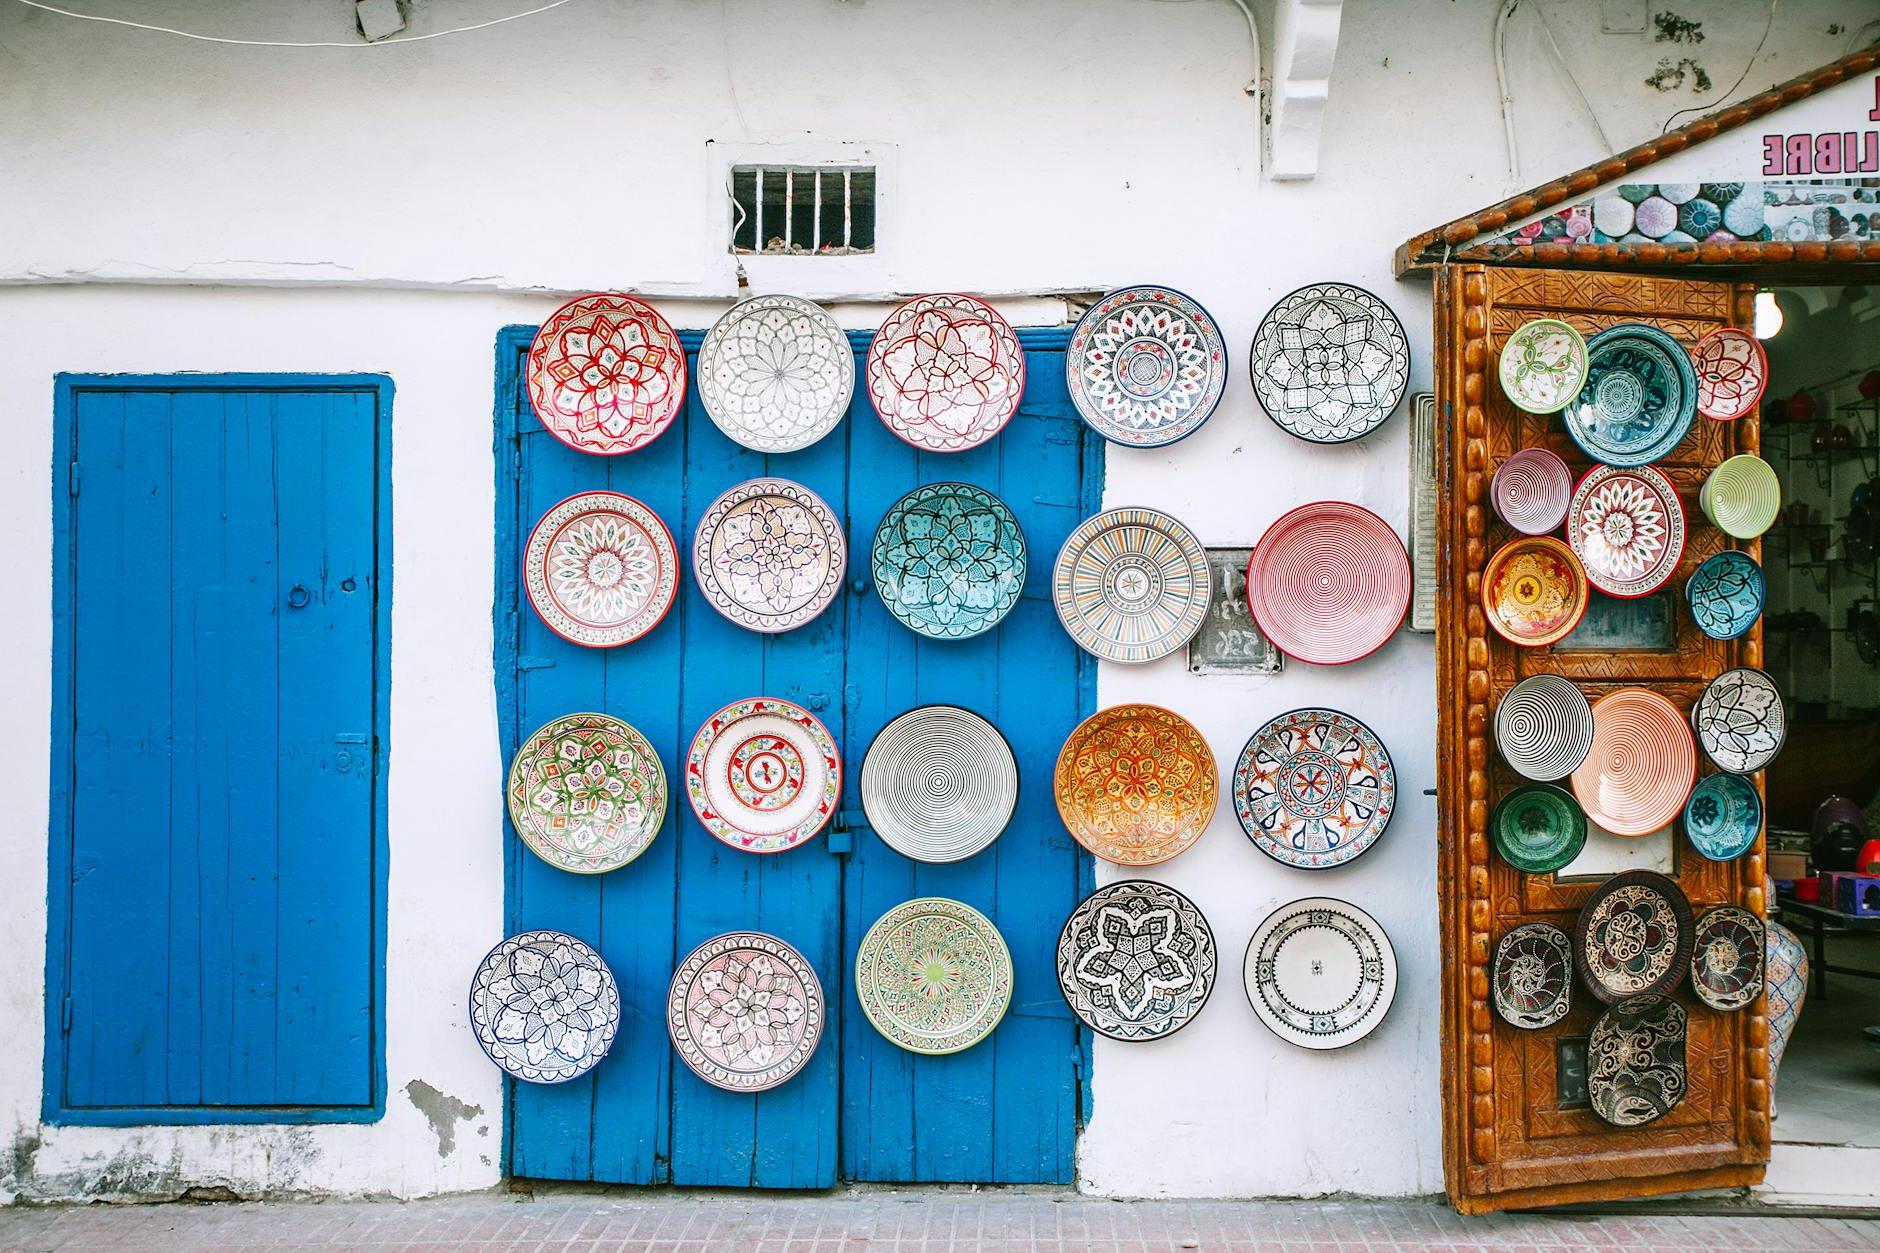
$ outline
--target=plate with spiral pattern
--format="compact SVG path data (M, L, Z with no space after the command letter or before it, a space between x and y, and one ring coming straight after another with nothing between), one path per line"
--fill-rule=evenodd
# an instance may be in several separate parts
M686 353L676 333L659 313L638 299L622 294L593 294L566 303L540 325L525 359L525 378L532 406L547 431L576 451L609 456L632 452L648 445L668 427L683 407L686 387Z
M825 309L809 301L783 293L753 296L730 307L709 329L699 349L696 366L699 395L709 417L726 436L743 447L762 453L785 453L811 446L833 430L848 410L854 388L854 357L845 333Z
M1713 907L1697 918L1690 974L1692 989L1699 999L1715 1010L1729 1012L1748 1008L1762 992L1767 936L1763 920L1751 912L1735 905Z
M1502 935L1495 946L1491 968L1493 1003L1498 1015L1511 1025L1524 1030L1537 1030L1553 1025L1570 1013L1575 975L1570 937L1560 928L1546 922L1521 924Z
M1764 768L1780 753L1787 735L1786 711L1782 696L1773 678L1761 669L1742 667L1723 672L1710 682L1692 707L1691 724L1707 756L1722 770L1746 776Z
M994 725L968 710L946 704L913 709L893 720L876 735L863 758L860 783L861 802L870 827L889 846L910 859L932 863L958 862L986 848L1006 829L1016 808L1019 778L1013 751Z
M1373 917L1355 905L1335 898L1315 897L1293 901L1274 910L1253 933L1243 963L1243 981L1250 1002L1260 1020L1281 1039L1307 1049L1326 1050L1348 1046L1366 1037L1382 1022L1394 999L1398 974L1396 956L1386 933Z
M636 499L613 491L571 495L548 510L531 531L524 553L523 580L528 599L546 626L568 642L602 649L630 642L652 630L667 614L677 593L677 553L671 534L654 512Z
M1700 508L1719 529L1734 539L1747 540L1759 537L1773 525L1780 511L1782 497L1780 478L1768 463L1754 454L1744 453L1726 459L1707 476L1699 491Z
M975 296L949 293L918 296L891 312L872 339L865 362L865 382L876 414L895 436L923 451L950 453L974 448L997 435L1019 408L1026 377L1025 355L1014 330L993 307Z
M1682 559L1686 540L1686 520L1676 490L1665 474L1650 466L1622 469L1604 465L1593 467L1577 484L1568 510L1567 538L1594 588L1621 599L1649 595L1670 580Z
M1373 512L1346 501L1321 501L1295 508L1270 525L1251 554L1246 581L1252 617L1269 640L1289 657L1316 664L1335 665L1359 660L1380 648L1398 630L1408 609L1413 576L1406 549L1394 530Z
M1185 438L1208 420L1220 402L1227 376L1225 345L1219 327L1205 309L1180 291L1144 284L1110 292L1084 313L1074 328L1065 355L1066 378L1072 402L1087 424L1110 441L1133 447L1159 447Z
M1546 782L1568 777L1581 765L1591 747L1595 730L1592 709L1583 693L1571 680L1559 675L1537 675L1518 681L1503 696L1495 711L1494 732L1497 747L1507 764L1526 778Z
M1054 773L1054 793L1060 816L1077 841L1098 857L1118 865L1145 866L1169 860L1189 848L1203 834L1218 804L1219 779L1216 764L1206 741L1192 724L1176 713L1152 704L1126 704L1097 711L1070 734L1058 756Z
M1588 898L1575 921L1575 951L1581 978L1600 1000L1611 1005L1639 995L1669 993L1687 976L1694 938L1692 913L1685 893L1670 879L1653 871L1628 871L1608 877Z
M855 960L855 986L861 1007L870 1024L889 1041L908 1051L929 1055L950 1054L972 1047L994 1030L1011 1004L1014 968L1004 939L984 914L956 900L929 896L905 902L880 917L863 937Z
M801 706L777 698L751 698L730 704L707 720L694 737L685 767L688 796L698 819L713 836L735 848L752 853L779 853L814 838L834 815L841 790L841 764L834 740L822 722Z
M516 751L506 783L508 814L520 838L542 860L560 869L581 874L605 873L630 863L648 848L664 823L668 800L667 781L658 754L638 729L602 713L576 713L557 718L537 729Z
M1150 662L1182 648L1200 630L1210 604L1211 578L1206 551L1187 526L1168 514L1144 508L1115 508L1088 518L1069 535L1056 559L1053 572L1053 600L1060 620L1077 645L1101 659L1126 663Z
M1098 1033L1116 1040L1145 1041L1168 1037L1192 1021L1205 1006L1217 977L1217 955L1214 936L1204 916L1191 900L1173 888L1146 880L1127 880L1102 886L1080 902L1062 928L1056 951L1056 968L1061 991L1076 1018Z
M1397 784L1390 755L1378 737L1362 721L1336 710L1309 708L1278 715L1255 732L1241 752L1233 776L1233 801L1242 827L1259 850L1282 864L1317 871L1344 864L1365 853L1387 829L1395 810Z
M1591 822L1616 835L1634 837L1650 835L1671 822L1681 811L1695 781L1696 747L1690 729L1676 707L1658 693L1640 688L1621 688L1606 694L1593 704L1594 736L1585 761L1571 775L1571 789Z
M1496 470L1490 485L1490 498L1498 516L1513 529L1527 535L1540 535L1555 531L1564 522L1573 493L1574 483L1569 469L1559 456L1544 448L1524 448L1503 460Z
M775 936L754 932L731 932L707 940L680 962L669 986L666 1010L668 1032L676 1052L694 1074L716 1087L733 1092L762 1092L782 1085L808 1065L822 1038L827 1020L823 990L812 966L795 948Z

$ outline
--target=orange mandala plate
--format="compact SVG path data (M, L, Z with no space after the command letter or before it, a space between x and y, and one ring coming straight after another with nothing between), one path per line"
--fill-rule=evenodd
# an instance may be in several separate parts
M1189 848L1207 828L1217 805L1219 790L1218 768L1206 742L1191 722L1169 710L1149 704L1126 704L1098 711L1075 729L1057 756L1053 791L1062 820L1078 842L1099 858L1122 866L1145 866L1167 861Z
M1592 706L1594 729L1592 745L1584 762L1571 775L1571 788L1590 821L1614 835L1633 837L1650 835L1672 822L1681 812L1695 782L1697 760L1694 736L1682 713L1666 697L1642 688L1619 688L1599 699Z
M1575 630L1586 610L1589 597L1587 578L1581 563L1567 544L1550 536L1528 536L1511 541L1492 555L1481 581L1483 605L1490 626L1505 639L1523 647L1539 647L1554 644Z

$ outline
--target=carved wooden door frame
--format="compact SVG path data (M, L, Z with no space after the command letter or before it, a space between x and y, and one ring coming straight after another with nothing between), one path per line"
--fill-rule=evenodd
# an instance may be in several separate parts
M1465 1213L1753 1184L1761 1180L1770 1147L1767 1029L1763 1001L1734 1015L1709 1011L1679 992L1690 1011L1689 1092L1678 1108L1648 1127L1622 1131L1608 1127L1587 1109L1559 1108L1555 1041L1584 1035L1599 1006L1583 987L1575 988L1574 1011L1555 1028L1522 1032L1501 1021L1490 1004L1490 954L1496 937L1522 921L1547 920L1567 927L1597 881L1523 875L1493 856L1488 822L1496 799L1520 781L1494 751L1490 731L1495 703L1510 684L1527 674L1557 672L1577 681L1591 699L1617 686L1650 686L1686 710L1706 681L1731 665L1762 665L1762 627L1729 644L1708 640L1678 609L1676 649L1649 653L1573 653L1515 648L1488 630L1480 599L1481 571L1490 554L1513 534L1493 514L1487 488L1496 463L1519 446L1543 445L1561 454L1577 472L1588 460L1567 440L1560 420L1522 414L1507 401L1497 381L1498 349L1509 332L1532 316L1559 317L1587 333L1621 322L1649 321L1688 346L1709 329L1751 323L1754 285L1629 274L1466 265L1442 268L1436 275L1439 531L1438 575L1439 809L1445 1179L1452 1203ZM1695 504L1702 476L1724 456L1760 450L1759 418L1753 414L1730 424L1698 418L1689 437L1660 464L1685 502L1690 543L1669 589L1676 592L1695 565L1727 544ZM1679 831L1677 878L1697 911L1727 902L1765 913L1763 844L1731 863L1710 863L1691 852ZM1760 560L1760 543L1735 544Z

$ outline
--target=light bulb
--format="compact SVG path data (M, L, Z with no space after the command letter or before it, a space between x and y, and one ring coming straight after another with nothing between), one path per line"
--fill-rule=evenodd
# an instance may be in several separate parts
M1761 291L1756 294L1754 305L1754 334L1760 341L1772 338L1780 332L1784 323L1784 315L1773 292Z

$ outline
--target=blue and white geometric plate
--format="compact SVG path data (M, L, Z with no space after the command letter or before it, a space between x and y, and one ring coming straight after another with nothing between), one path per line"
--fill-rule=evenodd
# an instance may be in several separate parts
M1687 435L1696 414L1697 379L1688 354L1672 337L1655 327L1630 322L1597 333L1588 340L1588 378L1580 393L1562 412L1568 434L1586 455L1611 466L1634 467L1654 462L1669 454Z
M1079 319L1066 350L1065 367L1070 397L1084 421L1110 441L1134 447L1157 447L1179 441L1203 425L1219 405L1227 375L1225 344L1218 326L1205 309L1182 293L1160 286L1140 285L1109 292Z
M595 950L574 936L554 931L530 931L506 938L488 953L475 974L469 993L469 1021L484 1052L504 1071L520 1080L551 1085L575 1079L590 1070L609 1052L620 1023L621 1005L615 977Z
M957 482L920 486L899 499L882 520L873 538L871 563L874 586L884 605L902 624L932 639L966 639L990 630L1018 603L1026 577L1026 544L1016 517L1005 503L979 487Z

